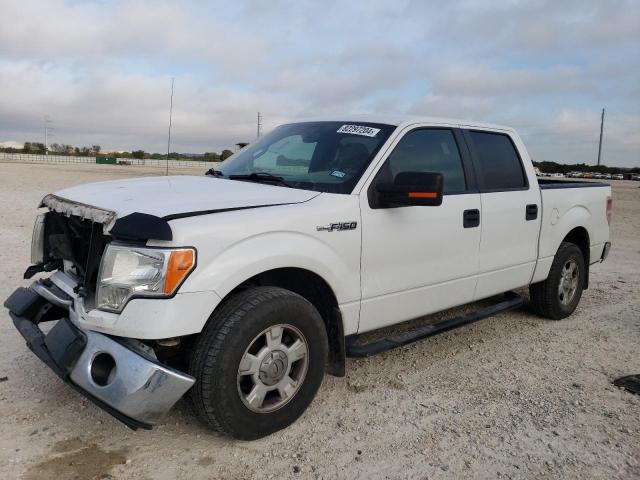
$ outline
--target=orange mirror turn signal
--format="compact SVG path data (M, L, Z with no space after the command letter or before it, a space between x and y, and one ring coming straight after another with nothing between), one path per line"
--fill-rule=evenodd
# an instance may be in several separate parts
M427 198L434 199L438 196L437 192L408 192L408 197L411 198Z

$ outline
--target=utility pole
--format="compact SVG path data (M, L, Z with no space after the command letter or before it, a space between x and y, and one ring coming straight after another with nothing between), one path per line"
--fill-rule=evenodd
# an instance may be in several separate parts
M260 138L262 133L262 116L260 112L258 112L257 115L257 138Z
M597 166L600 166L601 160L601 154L603 135L604 118L605 114L605 110L604 108L602 109L601 118L600 134L599 141L598 153L597 162Z
M45 150L45 154L48 155L48 139L50 134L49 131L53 128L48 125L53 122L49 116L45 114L44 119L44 132L45 136L44 140Z
M166 164L166 171L165 173L168 177L169 163L169 158L171 138L172 115L172 108L174 89L174 77L172 77L171 81L171 85L170 108L169 122L168 133L167 155Z

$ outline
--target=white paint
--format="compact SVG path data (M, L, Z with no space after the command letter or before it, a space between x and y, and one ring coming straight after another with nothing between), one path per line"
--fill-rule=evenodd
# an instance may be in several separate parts
M435 119L402 121L379 151L350 195L328 194L253 183L203 177L157 177L106 182L74 187L55 193L61 197L114 212L120 217L136 211L161 216L184 212L273 204L279 205L266 208L238 210L171 220L173 241L147 243L158 246L192 246L198 250L198 265L173 299L132 299L120 315L92 310L78 313L77 324L107 333L138 338L158 338L198 333L221 300L240 284L255 275L271 269L293 267L309 270L324 279L335 294L343 316L345 334L352 334L407 320L546 279L555 252L566 234L577 226L585 227L590 237L592 261L610 236L605 211L610 188L587 188L540 190L531 161L517 133L510 128ZM401 136L416 126L467 126L510 134L521 155L529 182L527 191L446 195L440 207L414 207L373 210L368 205L367 188ZM462 211L468 209L481 210L481 225L477 228L462 229ZM356 230L318 231L317 227L338 222L357 222ZM539 205L538 219L525 221L526 204ZM557 221L552 222L554 210L558 212ZM376 122L373 117L361 121Z

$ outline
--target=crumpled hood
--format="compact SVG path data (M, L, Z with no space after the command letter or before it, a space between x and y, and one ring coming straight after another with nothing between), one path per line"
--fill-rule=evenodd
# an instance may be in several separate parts
M199 212L204 214L212 210L223 210L305 202L317 196L318 192L240 181L201 176L158 176L132 179L109 181L79 185L61 190L43 199L43 205L64 213L89 217L84 213L94 207L104 211L103 215L94 212L91 217L96 221L107 224L116 218L121 218L136 212L169 219Z

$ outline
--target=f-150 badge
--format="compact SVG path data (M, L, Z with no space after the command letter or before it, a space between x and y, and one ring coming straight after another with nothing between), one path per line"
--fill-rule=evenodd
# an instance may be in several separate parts
M332 223L328 225L322 226L316 226L317 231L326 231L331 232L335 231L354 230L357 226L357 222L340 222L336 223Z

